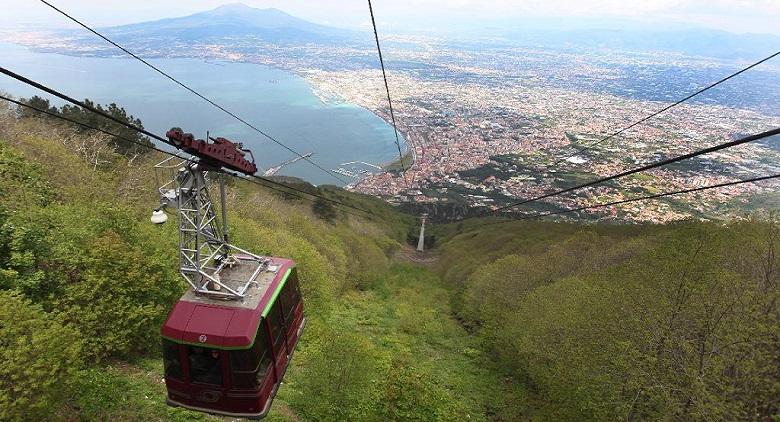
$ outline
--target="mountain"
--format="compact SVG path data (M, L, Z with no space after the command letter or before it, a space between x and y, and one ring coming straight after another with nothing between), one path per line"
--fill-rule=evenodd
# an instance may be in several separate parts
M780 35L765 33L735 33L673 21L648 21L635 19L612 17L587 18L583 17L516 17L487 20L463 19L443 23L439 22L425 26L417 19L411 17L405 22L410 32L439 37L446 36L456 40L471 41L478 47L516 45L572 50L597 48L641 52L654 52L658 51L727 59L754 58L763 57L776 50L780 44Z
M729 59L755 59L777 50L780 45L780 36L768 34L735 34L724 31L700 28L676 30L656 30L644 28L642 29L582 29L567 31L542 31L536 32L508 31L507 36L514 40L552 47L561 46L572 48L598 48L644 52L659 51L678 53L689 55Z
M642 52L666 52L723 59L737 59L754 60L776 50L780 42L780 36L768 34L737 34L719 30L687 26L670 22L644 22L621 19L608 19L596 20L563 18L547 19L514 18L491 21L459 20L450 22L444 27L430 25L424 30L409 30L409 32L440 36L445 34L461 41L469 40L469 47L480 49L493 46L514 45L541 47L555 50L578 51L596 49ZM364 42L371 37L361 32L312 23L275 8L257 9L238 2L191 15L112 27L101 29L109 36L124 43L147 42L154 48L164 42L177 41L188 44L205 41L224 44L228 39L239 38L283 45L297 45L311 43L342 46L348 42ZM77 39L92 40L75 30L72 34ZM253 48L250 44L240 48ZM417 23L413 15L409 19Z
M265 41L282 43L289 42L337 42L355 37L356 32L317 24L292 16L275 8L261 9L253 8L243 4L237 3L221 6L212 10L186 16L119 26L104 29L109 35L119 38L174 38L182 41L203 40L211 38L239 37L255 37Z

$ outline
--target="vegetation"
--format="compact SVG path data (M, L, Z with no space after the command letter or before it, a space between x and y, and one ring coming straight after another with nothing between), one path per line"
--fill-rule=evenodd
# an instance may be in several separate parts
M146 147L153 145L149 138L142 134L110 119L101 116L77 106L66 105L59 108L51 105L49 100L36 96L21 101L38 109L61 115L71 120L104 130L117 136L110 137L110 141L117 153L130 156L147 152ZM143 129L143 125L140 119L128 114L125 109L114 103L104 106L97 104L88 99L84 99L85 104L107 114L120 121L138 128ZM53 117L20 106L18 112L22 118L31 118L53 119ZM74 124L74 128L83 133L91 130Z
M57 412L66 394L73 385L76 378L76 369L80 364L81 343L77 332L56 319L47 318L46 312L14 292L0 292L0 420L46 419L47 415Z
M269 416L269 421L334 420L440 420L444 421L595 420L780 420L780 231L774 218L722 223L685 222L670 226L624 226L518 222L477 227L481 220L428 228L437 260L428 268L405 261L407 237L416 236L416 220L373 198L327 186L305 188L373 212L381 217L361 217L332 208L325 215L310 203L247 183L231 182L228 193L231 238L238 245L261 254L291 257L298 263L307 316L307 328ZM0 420L213 420L217 418L167 406L158 347L159 327L186 286L177 274L176 225L152 226L147 219L157 203L150 167L162 158L155 153L127 155L111 138L12 110L0 113Z
M498 363L530 390L533 420L776 420L780 415L780 258L776 252L780 242L777 220L745 221L724 224L689 222L663 227L580 226L545 223L514 223L471 230L467 227L455 228L443 249L438 271L459 290L455 300L459 315L498 359Z
M312 212L318 217L326 221L331 222L336 218L337 214L335 207L332 203L325 200L321 198L317 198L312 204Z
M410 149L398 159L384 166L383 170L390 172L399 172L403 169L409 169L413 165L414 161L414 154Z

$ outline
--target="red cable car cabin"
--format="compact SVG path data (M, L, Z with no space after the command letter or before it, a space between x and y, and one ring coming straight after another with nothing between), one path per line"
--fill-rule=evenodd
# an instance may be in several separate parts
M273 257L266 270L256 275L250 273L255 267L238 264L222 271L221 281L229 286L231 279L241 280L254 279L243 300L220 300L188 291L173 308L162 329L166 385L168 392L167 404L210 413L255 419L259 419L265 416L280 385L304 325L303 306L294 261Z

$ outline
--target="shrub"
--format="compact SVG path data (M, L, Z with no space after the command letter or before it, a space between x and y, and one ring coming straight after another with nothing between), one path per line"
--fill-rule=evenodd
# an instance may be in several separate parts
M46 314L41 308L15 293L7 292L0 292L0 420L42 420L51 416L61 404L69 388L76 377L80 364L81 341L77 331Z
M331 222L336 218L337 214L336 210L333 204L321 198L317 198L312 205L312 210L315 215L320 218L326 221Z
M56 307L82 334L85 340L85 355L98 359L113 355L125 355L131 352L148 351L150 343L156 345L160 326L163 322L171 305L183 291L183 285L165 258L154 253L153 249L128 242L115 233L109 231L88 241L80 265L84 270L78 281L67 285Z

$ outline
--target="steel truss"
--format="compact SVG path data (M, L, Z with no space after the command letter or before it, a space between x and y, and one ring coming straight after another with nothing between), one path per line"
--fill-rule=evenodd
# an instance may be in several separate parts
M208 170L195 161L185 160L179 157L171 157L154 166L161 199L160 210L172 207L178 208L180 273L190 285L195 293L222 299L242 299L258 275L269 267L270 259L251 253L227 242L224 183L220 180L220 191L222 218L218 216L208 188L211 183ZM251 276L245 280L222 280L221 273L226 269L231 268L236 265L255 265Z

